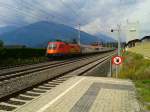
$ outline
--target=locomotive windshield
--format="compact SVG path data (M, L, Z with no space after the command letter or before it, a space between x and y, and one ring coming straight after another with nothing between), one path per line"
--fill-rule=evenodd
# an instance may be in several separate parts
M57 47L57 45L53 43L51 43L50 45L49 43L48 49L56 49Z

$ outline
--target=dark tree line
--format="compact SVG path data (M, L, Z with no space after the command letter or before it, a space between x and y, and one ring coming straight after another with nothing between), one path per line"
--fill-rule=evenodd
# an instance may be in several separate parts
M0 48L3 47L4 44L2 40L0 40Z

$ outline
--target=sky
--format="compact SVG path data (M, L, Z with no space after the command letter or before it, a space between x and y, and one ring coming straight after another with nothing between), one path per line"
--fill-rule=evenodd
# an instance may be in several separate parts
M136 27L136 28L140 29L138 31L138 35L140 38L147 35L150 35L150 4L150 0L0 0L0 27L8 26L12 25L21 26L40 21L52 21L71 26L71 27L78 28L78 24L82 25L81 26L81 30L89 33L93 35L98 35L96 34L102 33L114 37L112 38L116 38L117 34L118 33L111 33L110 30L112 29L116 29L117 31L117 25L121 23L121 35L123 40L125 40L128 38L126 36L127 26L130 23L138 23ZM127 23L128 20L128 24Z

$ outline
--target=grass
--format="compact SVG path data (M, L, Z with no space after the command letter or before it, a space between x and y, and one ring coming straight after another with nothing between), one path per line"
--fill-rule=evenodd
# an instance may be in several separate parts
M144 106L145 104L144 108L148 110L150 110L150 105L148 105L148 102L150 104L150 80L137 80L136 82L135 80L135 85L137 89L139 98L140 101L143 102Z
M127 52L123 55L124 61L124 62L121 70L119 74L119 77L122 78L128 78L134 80L150 79L150 60L144 59L144 57L142 55L134 53L128 52Z
M141 54L145 57L149 57L150 59L150 42L142 42L141 44L137 45L134 47L128 49L129 51L134 52L140 54Z
M146 104L150 103L150 60L145 59L142 55L130 52L126 52L123 56L124 58L124 62L123 64L120 72L119 75L120 78L130 79L134 82L137 89L138 94L139 98L140 101L144 103L142 104ZM149 110L150 110L150 105L145 105L145 108Z

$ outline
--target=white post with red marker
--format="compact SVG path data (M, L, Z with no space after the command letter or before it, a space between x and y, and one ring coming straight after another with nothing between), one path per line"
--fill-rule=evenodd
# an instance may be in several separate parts
M112 59L112 63L116 65L118 65L122 64L123 60L124 59L120 56L114 56Z
M111 32L117 31L118 33L118 50L117 48L118 52L118 56L122 55L121 54L120 52L121 48L120 38L121 34L121 23L116 26L119 28L115 29L111 29ZM119 68L120 67L116 65L116 77L118 77Z
M120 56L115 56L113 57L112 58L112 64L116 66L116 78L118 78L118 69L117 71L118 66L122 64L123 60L124 59Z

